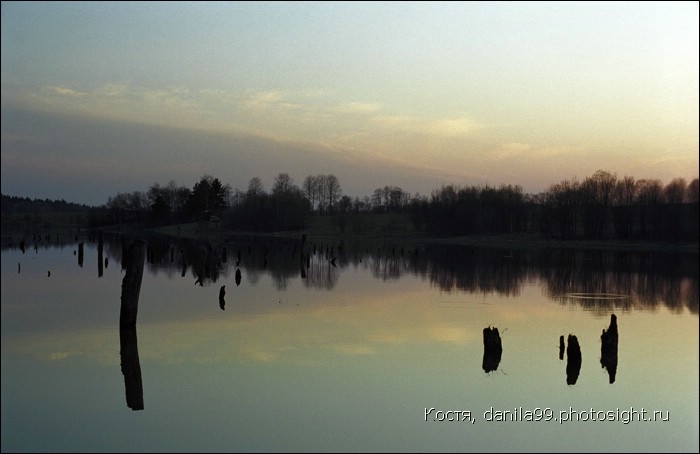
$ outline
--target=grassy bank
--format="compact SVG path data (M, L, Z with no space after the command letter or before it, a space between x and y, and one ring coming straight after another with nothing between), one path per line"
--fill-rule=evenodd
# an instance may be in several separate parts
M221 240L234 235L262 235L293 238L306 234L309 240L334 240L358 243L367 241L372 242L390 243L397 246L429 242L512 249L535 249L558 248L641 251L675 251L698 254L698 243L674 243L643 241L603 240L565 240L547 239L536 233L480 235L442 237L430 236L416 230L407 214L376 214L362 213L355 215L349 215L344 219L337 216L309 216L305 230L299 231L284 231L267 233L227 231L219 224L209 222L177 224L144 230L179 237ZM54 213L23 215L14 214L2 217L2 240L9 238L31 238L35 235L70 240L77 234L81 237L87 237L84 221L84 213ZM101 227L105 233L125 233L130 234L144 231L143 226L137 224Z
M457 236L445 237L429 236L416 230L406 214L364 214L348 216L345 222L333 216L313 216L308 219L306 228L302 231L285 231L266 233L225 231L219 226L209 223L194 223L168 226L152 229L158 233L189 238L224 238L229 235L250 234L297 238L306 233L308 240L327 240L332 239L356 242L362 241L389 242L398 245L420 242L425 243L429 242L512 249L534 249L557 248L613 250L626 251L677 251L698 254L698 243L676 243L624 240L566 240L548 239L536 233L527 233Z
M86 224L86 211L77 211L75 212L19 213L3 214L1 225L1 233L3 238L33 238L35 235L44 238L47 236L53 237L72 238L77 234L85 230Z

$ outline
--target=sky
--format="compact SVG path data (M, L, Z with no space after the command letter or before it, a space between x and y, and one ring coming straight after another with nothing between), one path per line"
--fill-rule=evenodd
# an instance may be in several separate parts
M1 187L4 194L100 205L119 192L146 191L154 184L166 185L170 180L190 188L206 174L245 192L250 178L259 177L269 192L278 173L288 173L299 187L307 175L336 174L344 195L361 198L384 186L398 186L408 193L427 195L444 185L519 185L528 193L537 193L564 179L583 179L601 168L622 177L692 180L698 176L698 41L698 2L101 2L1 2Z

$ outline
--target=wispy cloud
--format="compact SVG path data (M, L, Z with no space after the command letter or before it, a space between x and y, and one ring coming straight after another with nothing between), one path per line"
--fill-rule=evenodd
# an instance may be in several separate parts
M374 346L363 344L355 343L357 344L341 344L333 345L332 349L335 353L345 355L369 355L376 354L377 350Z
M470 118L462 117L456 118L447 118L427 121L425 125L426 132L436 135L452 137L461 137L470 135L475 131L481 128L479 124Z
M85 115L116 119L156 122L160 119L166 124L172 123L172 118L194 113L200 108L200 104L196 97L185 87L180 86L156 88L151 88L124 83L109 83L89 91L80 91L69 87L51 86L44 86L29 96L30 103L36 107L53 111L63 111L68 110Z
M47 86L45 91L63 96L76 97L80 98L88 96L88 93L82 92L77 91L69 88L64 87L52 86Z
M339 113L346 114L368 114L376 112L380 110L382 106L378 103L364 102L346 102L340 104L336 106L334 110Z
M522 156L526 154L532 149L531 145L523 143L512 142L501 145L501 147L494 152L494 158L499 159L508 159Z
M393 135L455 138L468 137L481 128L479 123L465 115L434 117L423 117L391 114L391 107L369 100L338 100L330 93L318 90L237 92L233 90L209 89L205 88L196 90L184 86L146 87L126 82L111 82L89 91L63 86L46 86L30 95L31 103L45 109L60 111L68 110L76 113L107 118L200 129L217 129L245 130L285 140L298 140L330 144L340 141L339 145L352 146L354 140L360 140L357 145L367 148L362 137L371 140L376 135Z
M288 107L295 104L293 104L285 100L285 97L282 92L276 91L266 91L254 93L243 103L247 107L254 110L266 110L283 107Z
M48 359L51 360L62 360L67 358L71 356L73 356L73 354L69 352L54 352L49 354Z
M395 107L370 100L341 100L336 94L320 90L281 90L241 91L212 88L193 89L185 86L145 87L126 81L109 83L89 91L71 87L44 87L28 97L33 105L54 112L68 112L91 117L239 135L249 135L307 147L314 144L324 149L325 155L341 149L343 155L353 154L355 162L370 161L394 168L406 168L410 174L431 175L441 180L478 178L465 153L468 143L484 126L464 113L436 117L398 114Z
M530 144L513 142L502 145L493 151L493 158L497 160L515 160L524 159L533 160L550 159L559 156L563 156L584 151L580 148L568 146L534 146Z
M451 137L467 137L483 127L482 125L470 118L464 116L456 117L433 118L402 115L377 115L372 118L373 124L384 129L419 135Z

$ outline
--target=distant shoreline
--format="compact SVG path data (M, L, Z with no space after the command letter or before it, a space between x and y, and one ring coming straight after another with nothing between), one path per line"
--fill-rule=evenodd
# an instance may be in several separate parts
M443 244L452 244L465 246L529 250L560 249L622 251L676 252L698 254L700 249L698 242L670 242L610 239L604 240L592 240L578 239L566 240L546 238L536 233L492 234L446 236L424 235L411 229L393 232L381 232L379 228L369 232L357 234L353 233L340 234L322 225L312 224L307 229L296 231L264 232L239 231L225 230L210 226L203 232L199 231L196 222L152 228L143 228L139 226L125 226L121 233L127 234L140 233L154 233L192 239L203 238L223 240L230 237L247 235L273 237L298 238L306 234L308 241L331 241L391 243L397 245L422 243ZM79 233L66 226L53 225L47 229L43 228L36 229L44 234L53 232L53 238L57 239L58 233L65 240ZM3 222L2 227L3 246L12 238L17 242L21 233L18 226ZM119 226L113 225L95 229L114 234L120 234ZM79 237L88 237L90 231L81 227Z
M548 239L536 234L531 233L454 236L441 237L416 234L396 235L378 235L330 234L326 232L315 232L312 228L298 231L267 232L232 231L224 230L209 233L210 236L218 236L223 238L231 236L245 235L298 238L305 234L308 241L319 240L349 241L388 242L399 244L406 243L425 243L452 244L465 246L536 250L547 249L574 249L624 251L661 251L691 253L698 254L700 248L698 242L683 242L673 243L667 242L611 239L607 240L588 240L576 239L570 240ZM197 238L202 237L194 230L195 224L183 224L178 235L178 226L169 226L149 230L156 233L187 238Z

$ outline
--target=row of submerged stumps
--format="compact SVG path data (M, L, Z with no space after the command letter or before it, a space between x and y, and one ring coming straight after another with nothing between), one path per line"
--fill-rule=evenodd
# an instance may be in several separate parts
M614 383L617 369L618 345L618 335L617 318L615 314L611 314L609 327L603 330L601 336L601 356L600 360L601 366L607 370L609 377L609 383ZM568 385L574 385L579 377L582 360L581 350L578 339L575 335L569 333L566 345L564 334L559 337L559 359L563 361L565 351L567 358L566 374ZM489 373L497 370L500 362L503 349L501 339L498 329L490 326L483 329L484 354L482 364L484 372Z

